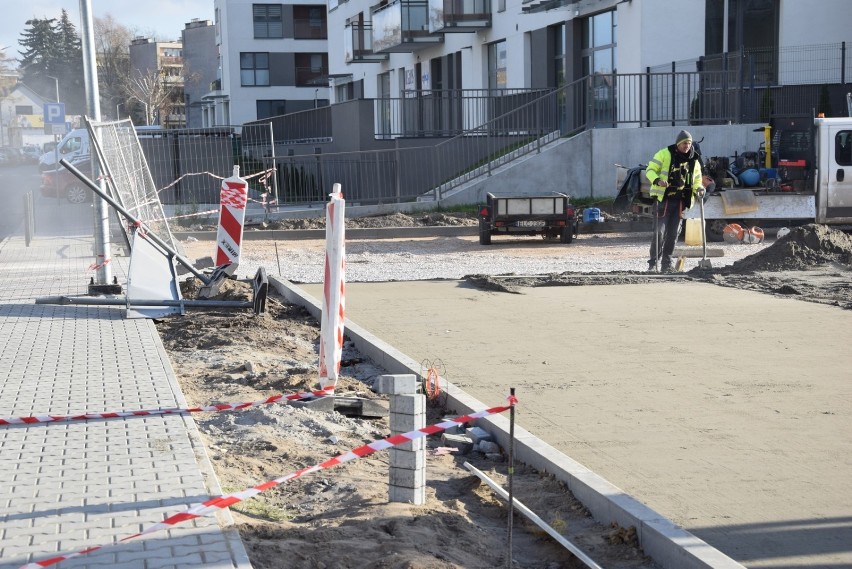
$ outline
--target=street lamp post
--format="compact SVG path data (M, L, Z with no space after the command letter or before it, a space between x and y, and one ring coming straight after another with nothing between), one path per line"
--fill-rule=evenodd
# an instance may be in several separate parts
M54 80L55 84L55 100L58 104L59 100L59 82L58 78L50 76L46 76L47 78L52 79Z

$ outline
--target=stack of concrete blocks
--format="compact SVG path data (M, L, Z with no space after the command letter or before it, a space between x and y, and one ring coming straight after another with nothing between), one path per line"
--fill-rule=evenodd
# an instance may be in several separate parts
M426 396L418 393L418 385L416 376L412 374L380 375L374 383L373 391L389 395L389 420L392 436L421 429L426 426ZM400 502L421 505L425 504L425 453L426 437L421 437L409 442L389 449L390 470L389 475L389 501Z

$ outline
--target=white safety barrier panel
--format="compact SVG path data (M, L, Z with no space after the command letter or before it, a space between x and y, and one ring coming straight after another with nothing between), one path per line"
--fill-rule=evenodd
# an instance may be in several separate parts
M322 389L335 386L338 376L342 352L344 329L345 291L345 204L339 183L335 183L326 208L326 249L319 357L319 384Z

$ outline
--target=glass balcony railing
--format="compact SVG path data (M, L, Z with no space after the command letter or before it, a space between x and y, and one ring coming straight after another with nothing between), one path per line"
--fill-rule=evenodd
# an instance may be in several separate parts
M447 32L470 32L491 27L491 0L428 0L429 28L430 33Z
M346 25L344 36L344 59L346 63L366 63L387 60L390 55L374 53L372 46L372 28L370 22L354 22Z
M431 35L429 24L429 6L427 0L396 0L392 3L382 6L373 8L371 14L372 32L372 48L374 53L410 52L443 42L443 35Z

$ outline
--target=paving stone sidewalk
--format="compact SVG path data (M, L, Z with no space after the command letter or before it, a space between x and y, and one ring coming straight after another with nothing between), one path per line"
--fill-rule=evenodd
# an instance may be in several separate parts
M0 569L18 568L24 564L122 539L221 492L192 417L171 415L117 419L0 426L0 463L4 472L0 486ZM27 247L22 235L0 241L0 394L0 418L179 407L187 406L153 322L145 319L127 320L122 307L35 304L38 297L84 294L93 272L87 269L93 261L91 237L40 236ZM200 518L168 532L160 532L58 563L59 569L104 567L141 568L251 568L247 555L227 511L218 518ZM123 283L128 259L117 256L110 265L119 283Z

